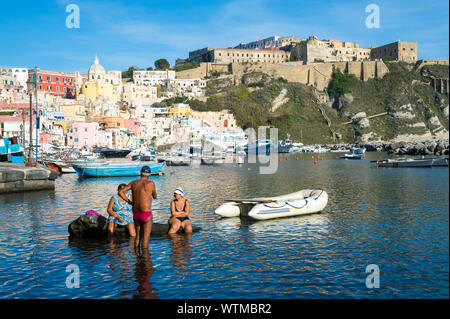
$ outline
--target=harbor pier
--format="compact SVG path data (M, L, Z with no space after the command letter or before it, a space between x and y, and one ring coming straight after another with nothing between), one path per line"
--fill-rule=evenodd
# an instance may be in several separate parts
M23 164L9 163L0 163L0 194L45 190L54 190L55 186L55 180L58 176L56 171L43 167L27 167Z

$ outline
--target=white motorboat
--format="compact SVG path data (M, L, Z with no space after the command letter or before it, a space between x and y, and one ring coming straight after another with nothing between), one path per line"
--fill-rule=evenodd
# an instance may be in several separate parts
M326 207L328 200L328 196L326 192L322 190L314 190L307 189L285 195L273 197L246 199L230 199L215 210L215 214L225 217L249 217L258 220L262 220L285 217L289 217L308 214L317 213L321 211Z

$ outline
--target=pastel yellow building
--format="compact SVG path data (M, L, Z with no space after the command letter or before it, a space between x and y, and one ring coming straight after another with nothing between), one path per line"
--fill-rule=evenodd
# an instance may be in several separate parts
M54 126L59 126L63 130L63 134L65 135L71 132L72 128L72 122L64 121L58 121L53 123Z
M85 95L91 102L95 102L100 96L108 97L112 103L116 103L119 100L120 96L121 76L120 71L111 71L107 73L106 72L103 66L99 63L99 59L95 57L93 65L89 68L88 75L88 81L82 84L81 89L81 93Z
M192 112L189 105L181 103L180 103L175 106L170 108L169 112L169 116L172 117L190 117L192 116Z
M59 107L59 111L63 113L64 113L64 118L66 121L85 122L86 117L85 114L85 107L82 105L74 104L70 104L72 105L60 105Z
M121 117L113 117L99 116L95 116L94 115L93 120L100 123L100 126L103 126L104 130L105 129L124 128L124 119Z

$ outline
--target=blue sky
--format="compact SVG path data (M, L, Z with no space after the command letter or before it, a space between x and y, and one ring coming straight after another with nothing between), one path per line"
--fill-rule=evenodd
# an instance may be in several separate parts
M210 0L184 1L164 1L140 0L136 1L106 0L97 1L71 0L17 1L2 1L0 19L0 66L33 67L70 72L78 71L86 73L96 54L106 70L124 70L132 65L143 68L154 65L154 61L164 56L173 65L176 58L186 58L189 51L205 47L228 47L275 35L296 35L302 39L314 34L321 39L334 39L359 43L362 48L399 41L418 41L419 59L449 59L449 2L440 0L430 1L331 1L327 0L317 1L275 1L265 0L223 1ZM380 29L368 29L365 24L368 14L365 10L368 4L377 4L380 9ZM68 29L65 24L68 14L65 10L68 4L76 4L80 9L80 29Z

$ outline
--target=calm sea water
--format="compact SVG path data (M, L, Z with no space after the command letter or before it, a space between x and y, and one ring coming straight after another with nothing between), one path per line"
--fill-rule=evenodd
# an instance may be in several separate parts
M259 175L257 164L187 167L168 167L164 176L154 178L158 193L154 208L167 208L175 188L181 186L191 201L191 218L194 224L202 227L201 231L190 236L151 238L149 256L137 256L130 240L69 240L67 228L69 223L90 208L106 214L106 204L119 183L128 183L133 178L80 179L75 175L65 175L57 179L55 192L44 191L0 196L0 298L294 298L449 298L449 168L375 168L368 162L381 154L367 154L367 159L359 161L337 160L335 154L329 153L315 166L310 154L290 155L289 160L280 162L276 175ZM307 188L321 188L328 192L329 202L322 214L249 223L236 218L222 219L212 213L225 199L280 195ZM66 288L66 266L77 264L80 270L80 288ZM376 264L380 271L380 288L366 288L366 266ZM154 222L167 222L169 209L155 212Z

